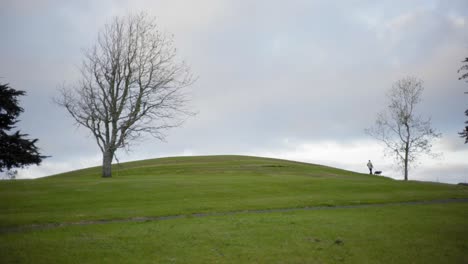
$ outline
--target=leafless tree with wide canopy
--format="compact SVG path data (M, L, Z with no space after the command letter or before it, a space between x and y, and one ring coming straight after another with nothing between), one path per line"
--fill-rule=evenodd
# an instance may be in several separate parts
M164 131L170 128L180 126L187 116L193 114L186 109L187 99L184 89L194 82L188 66L183 62L176 61L176 50L173 43L173 38L159 30L154 18L142 13L121 17L116 17L99 32L96 44L90 49L85 52L80 81L72 87L64 87L61 91L61 95L56 99L57 103L65 108L79 125L90 130L102 152L103 158L102 177L112 177L111 166L117 149L128 148L130 143L146 132L163 141L165 136Z

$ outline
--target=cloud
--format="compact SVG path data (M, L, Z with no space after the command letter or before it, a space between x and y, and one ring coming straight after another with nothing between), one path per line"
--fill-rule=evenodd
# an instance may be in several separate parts
M450 14L446 17L452 22L454 26L461 28L466 28L466 19L463 17L459 15L454 14Z
M227 0L181 1L88 1L68 2L52 1L7 1L0 12L0 32L2 36L0 76L14 88L26 90L28 94L21 102L25 110L18 125L25 132L38 139L41 150L52 157L44 162L44 170L30 168L30 176L77 167L81 160L95 161L86 164L98 164L99 152L88 132L74 127L73 122L64 110L51 103L57 87L64 83L73 84L79 77L78 67L83 57L81 50L93 45L99 28L113 16L143 10L156 17L163 30L174 34L180 59L190 64L198 80L190 89L193 108L200 113L181 127L168 132L167 144L148 137L143 137L130 154L122 154L122 160L157 157L165 155L200 154L244 154L255 153L302 160L313 160L360 171L365 168L362 162L372 158L388 172L391 168L390 163L377 157L381 151L362 131L375 121L375 114L385 107L385 92L397 79L413 74L424 80L426 89L419 111L433 118L433 126L444 133L443 150L454 161L463 154L463 141L456 137L465 119L466 99L463 95L467 84L458 80L457 69L461 66L460 62L466 55L468 39L466 25L468 5L466 1L365 1L335 4L329 1L235 1ZM446 162L444 166L458 168L458 163ZM434 160L426 164L438 164Z
M25 179L38 178L42 177L70 171L90 167L97 166L101 164L101 155L96 155L94 156L77 157L72 160L62 161L55 161L46 159L42 162L40 166L31 166L28 168L22 169L18 169L17 179Z

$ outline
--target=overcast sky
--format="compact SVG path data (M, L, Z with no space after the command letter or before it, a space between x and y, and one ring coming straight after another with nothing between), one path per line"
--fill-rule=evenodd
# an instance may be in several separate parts
M393 178L402 179L402 174L392 165L393 159L383 156L383 147L363 131L372 125L378 112L386 107L386 92L396 80L411 75L424 80L425 89L418 113L432 117L433 126L444 135L433 147L444 155L437 159L422 158L420 164L410 172L410 179L455 183L468 181L468 145L457 134L464 126L464 112L468 107L468 83L458 80L462 60L468 56L468 0L376 1L304 1L174 0L108 1L0 0L0 81L28 93L20 101L25 110L17 127L37 139L42 154L51 156L38 167L32 166L20 171L20 177L38 177L79 168L100 165L102 157L94 140L86 130L77 127L65 111L51 101L61 84L72 84L79 79L79 67L84 57L82 51L95 43L99 29L113 17L144 10L155 17L162 31L173 34L179 58L187 62L198 79L190 88L191 108L199 112L181 127L168 131L167 143L150 137L142 138L129 153L118 152L121 161L168 156L192 155L243 154L283 158L322 164L367 173L366 162L371 158L376 169Z

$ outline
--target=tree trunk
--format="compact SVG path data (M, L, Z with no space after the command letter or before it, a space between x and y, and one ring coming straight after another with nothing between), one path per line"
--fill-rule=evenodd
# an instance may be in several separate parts
M102 173L102 177L104 178L108 178L112 177L111 164L112 164L113 156L113 152L108 150L106 150L103 154L103 160Z
M404 169L405 171L404 180L406 181L408 180L408 176L409 154L410 148L409 150L411 137L410 125L408 124L408 120L410 120L410 116L409 116L405 119L405 123L404 124L406 128L407 136L406 134L405 151Z
M409 145L410 144L406 143L405 151L404 168L404 180L407 181L408 179L408 159Z

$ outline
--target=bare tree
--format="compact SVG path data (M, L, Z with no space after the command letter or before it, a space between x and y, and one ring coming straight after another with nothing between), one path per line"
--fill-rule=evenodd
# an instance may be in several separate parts
M425 119L416 113L415 109L418 103L420 103L423 90L424 90L422 81L412 77L406 77L395 82L388 94L389 104L387 109L379 114L373 127L366 129L366 133L386 144L386 153L394 157L404 172L404 179L408 181L408 173L410 164L416 161L420 154L427 154L431 155L432 141L437 138L441 137L441 134L436 132L431 126L431 122L430 118Z
M468 82L468 57L461 63L465 63L458 71L459 74L462 71L467 71L459 77L459 80L465 79L467 80L464 80ZM464 138L465 140L465 144L468 143L468 120L464 122L466 125L463 131L459 132L460 137ZM468 118L468 108L465 112L465 114ZM465 92L465 94L468 94L468 92Z
M102 177L111 177L111 165L117 149L122 148L128 149L130 142L140 137L144 133L148 133L161 140L165 139L164 130L181 125L184 117L191 114L185 107L187 101L182 89L193 83L192 75L185 63L175 61L176 51L173 45L173 39L165 34L158 30L155 20L143 13L121 17L116 17L99 32L97 42L93 47L85 52L80 81L74 87L64 87L59 98L55 101L65 108L78 124L90 130L103 155Z
M464 63L465 63L458 71L459 74L461 71L466 71L466 72L462 74L459 78L459 80L466 79L467 79L466 81L468 82L468 57L463 61L461 62Z

